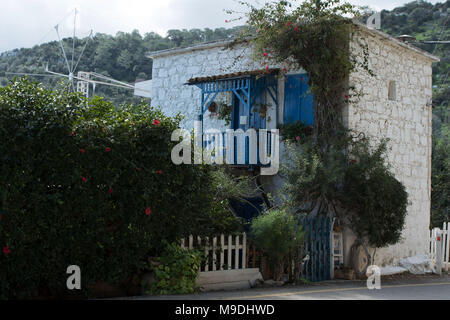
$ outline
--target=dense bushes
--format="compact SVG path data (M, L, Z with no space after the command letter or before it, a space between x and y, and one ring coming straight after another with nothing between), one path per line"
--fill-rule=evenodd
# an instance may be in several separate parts
M66 267L77 264L81 268L83 293L91 285L100 281L117 283L125 280L141 267L150 253L157 254L163 250L162 240L174 241L182 235L227 232L237 224L224 205L217 204L212 196L211 166L174 166L170 158L173 144L170 140L171 133L178 125L180 117L168 118L158 110L144 106L123 106L120 110L99 98L87 101L76 95L42 89L39 85L20 80L0 90L0 247L5 250L0 251L0 296L11 298L49 294L55 295L66 294Z
M312 139L305 140L300 153L288 146L291 161L283 167L282 172L287 176L287 182L284 189L289 200L284 205L298 212L310 213L314 211L320 214L326 215L331 213L338 217L356 233L359 239L365 241L374 248L383 247L399 242L404 227L408 201L408 195L403 184L394 177L385 161L386 157L386 140L374 146L368 138L361 136L355 137L348 133L342 136L330 138L328 148L319 148Z
M296 254L303 243L303 237L304 235L301 222L298 218L284 210L280 209L268 210L262 215L253 220L251 226L251 238L267 259L274 273L277 280L281 280L285 268L290 262L289 255L293 258L298 258ZM296 270L298 275L298 270Z

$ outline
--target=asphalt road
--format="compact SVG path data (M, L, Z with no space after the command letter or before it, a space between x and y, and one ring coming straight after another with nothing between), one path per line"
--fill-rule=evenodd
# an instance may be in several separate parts
M450 300L450 276L445 276L428 279L420 279L393 281L383 279L380 290L371 290L367 289L365 281L334 281L311 285L255 288L254 289L234 291L202 293L190 295L168 296L144 296L125 299L142 300L279 300L380 300Z

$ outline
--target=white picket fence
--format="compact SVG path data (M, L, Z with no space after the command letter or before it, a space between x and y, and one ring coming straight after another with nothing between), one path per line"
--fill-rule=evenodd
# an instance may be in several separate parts
M443 270L444 268L447 272L450 268L450 244L449 227L450 223L443 223L443 229L436 228L432 229L430 235L430 258L435 261L437 266L441 265ZM441 260L439 262L439 254Z
M218 271L242 269L246 269L246 260L247 236L245 232L244 234L234 236L230 235L226 236L222 234L222 235L211 238L207 237L202 238L198 237L190 236L186 239L181 239L181 247L187 249L198 249L204 251L205 257L207 257L206 261L201 268L200 272Z

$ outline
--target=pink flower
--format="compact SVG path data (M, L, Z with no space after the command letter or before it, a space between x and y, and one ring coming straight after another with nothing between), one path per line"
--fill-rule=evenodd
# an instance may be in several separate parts
M291 24L291 22L289 22L285 25L289 27Z
M114 193L113 192L112 188L110 188L109 191L110 194Z
M298 28L296 27L295 26L294 31L298 31Z
M108 146L105 150L106 152L110 152L111 150L110 146L109 148Z
M283 72L286 73L287 71L287 69L285 68L283 68Z
M264 52L266 53L263 53L264 58L265 57L268 56L268 53Z
M86 177L82 177L82 181L85 182L87 181L87 178Z
M153 125L158 126L159 126L161 122L158 120L154 120Z
M228 23L230 21L226 20L225 19L225 23Z
M150 207L147 207L145 211L145 212L148 217L151 213L152 212Z
M160 175L162 175L163 171L162 170L158 170L157 173Z
M269 66L266 66L265 69L268 70L269 70Z
M6 245L3 249L3 253L6 255L10 254L11 252L11 251L8 245Z
M83 155L85 153L85 149L80 149L80 151Z
M347 99L348 101L349 97L348 95L347 95L345 95L345 99Z
M74 136L75 134L76 133L72 131L71 134L71 136Z
M300 136L297 136L296 139L298 141L300 141L301 137L300 139Z

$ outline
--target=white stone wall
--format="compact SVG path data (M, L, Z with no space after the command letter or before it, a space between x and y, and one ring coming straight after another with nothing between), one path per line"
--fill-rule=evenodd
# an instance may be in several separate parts
M350 85L355 87L357 92L363 93L358 103L351 103L344 114L348 126L373 137L381 138L385 137L390 139L388 161L392 166L392 170L396 177L406 186L410 202L402 242L398 244L377 251L376 258L376 265L386 265L404 257L428 253L429 222L430 218L431 162L431 140L432 126L431 122L432 74L432 61L421 55L397 45L378 36L364 33L364 37L369 49L369 66L376 76L372 77L365 71L360 70L351 74L349 81ZM388 89L390 81L396 81L396 99L392 101L388 99ZM361 48L354 40L350 46L355 53ZM346 237L346 248L350 247L352 241L351 237Z

